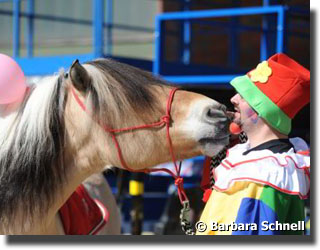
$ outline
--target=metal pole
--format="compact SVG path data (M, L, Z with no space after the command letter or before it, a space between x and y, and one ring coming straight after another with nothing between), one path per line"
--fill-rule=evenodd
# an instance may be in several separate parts
M107 56L112 55L112 39L113 21L113 0L107 0L107 10L106 8L107 16L107 29L106 46L106 54L109 55Z
M33 55L33 47L34 29L34 0L27 0L27 14L28 14L26 30L26 41L27 53L27 57L32 57Z
M131 231L132 235L141 235L142 231L144 214L143 211L143 200L144 184L143 180L144 178L144 174L142 173L132 173L130 182L129 183L129 192L131 196L132 206L131 213L131 223L132 227Z
M237 16L233 16L232 18L231 16L231 24L229 36L229 52L230 50L229 57L229 64L232 68L235 67L238 59L238 29L236 29L237 25L238 25L239 19ZM234 6L238 7L239 5L239 0L233 0L232 2Z
M260 61L262 61L267 60L268 56L268 36L266 32L269 26L268 21L268 17L265 15L263 15L262 20L262 33L260 41ZM263 5L264 7L268 7L270 5L270 1L268 0L263 0Z
M102 57L104 53L103 48L103 38L104 18L104 0L93 0L93 19L94 17L93 24L93 40L94 46L93 51L94 57Z
M277 37L276 52L278 53L283 52L284 33L284 29L285 15L285 11L284 7L278 11L277 24Z
M224 9L206 10L193 11L175 12L167 12L157 16L157 18L161 19L162 21L167 20L176 20L191 19L212 18L217 17L236 16L234 15L241 16L253 15L266 14L273 14L278 12L280 8L284 7L279 5L273 5L275 6L261 7L250 7L228 8Z
M161 19L156 16L155 20L155 24L154 43L154 51L153 70L153 74L156 75L160 75L160 67L162 60L162 53L161 48L162 50L161 44L162 46L161 42L163 34L161 34L163 24L162 23Z
M190 52L191 34L191 25L190 20L186 19L188 20L183 20L183 45L182 50L183 48L182 60L183 64L187 65L190 64ZM185 11L189 11L190 9L190 0L183 0L183 10Z
M19 57L20 53L20 0L13 0L13 57Z

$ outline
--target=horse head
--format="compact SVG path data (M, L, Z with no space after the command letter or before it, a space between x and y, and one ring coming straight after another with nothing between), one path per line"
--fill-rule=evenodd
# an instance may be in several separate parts
M75 151L79 151L79 144L88 152L81 157L99 160L89 163L90 167L95 166L97 171L107 165L122 167L125 161L129 168L134 170L148 168L157 164L170 161L172 158L169 152L168 137L165 124L161 126L147 126L159 122L166 114L169 105L171 105L169 117L170 121L169 131L173 150L176 159L184 159L202 154L212 156L217 153L228 143L229 137L228 129L229 121L225 106L203 95L181 90L176 91L170 101L169 97L173 87L149 73L127 65L108 59L100 59L81 65L77 60L71 67L67 79L69 89L73 89L74 95L69 95L66 110L66 126L68 133L73 135L72 139Z

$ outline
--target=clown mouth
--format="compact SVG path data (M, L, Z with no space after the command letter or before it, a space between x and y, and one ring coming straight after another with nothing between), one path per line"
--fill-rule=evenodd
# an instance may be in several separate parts
M239 125L240 127L241 125L241 116L239 108L235 106L234 109L234 111L228 111L228 113L232 114L232 117L231 122L233 122Z

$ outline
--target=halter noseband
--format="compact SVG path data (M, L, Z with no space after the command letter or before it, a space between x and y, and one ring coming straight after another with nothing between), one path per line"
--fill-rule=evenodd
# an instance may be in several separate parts
M162 116L159 122L154 122L154 123L137 126L130 127L126 128L115 129L111 128L104 124L99 121L96 122L102 127L102 129L110 135L112 139L117 150L118 156L123 167L127 170L134 172L141 172L148 173L152 172L163 171L171 175L175 180L175 185L177 186L179 199L182 205L189 201L183 188L183 178L180 176L181 164L178 166L176 162L176 159L174 154L173 147L169 131L171 119L171 108L173 100L174 95L178 88L173 88L170 92L167 102L166 111L166 115ZM167 142L168 142L170 154L176 171L175 175L171 170L164 168L135 170L128 167L123 157L116 135L118 133L131 131L141 129L156 127L162 127L164 124L166 127ZM79 105L85 112L91 116L87 109L85 105L76 93L74 87L71 88L72 93Z

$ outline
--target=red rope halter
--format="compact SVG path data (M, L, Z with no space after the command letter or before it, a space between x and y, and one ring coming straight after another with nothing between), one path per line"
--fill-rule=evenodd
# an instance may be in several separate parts
M163 171L171 175L175 180L175 185L177 186L179 199L182 205L184 201L189 201L183 188L183 179L180 175L181 166L177 166L169 130L170 126L171 117L170 115L172 103L174 95L178 88L173 88L170 92L167 102L166 111L166 115L162 116L159 122L154 122L154 123L137 126L130 127L126 128L115 129L111 128L104 124L99 121L96 122L102 127L102 129L110 135L112 139L117 150L118 156L123 167L128 170L132 172L141 172L148 173L152 172ZM175 175L171 170L163 168L153 169L149 169L135 170L128 167L123 157L116 135L118 133L131 131L141 129L156 127L162 127L164 124L166 127L166 132L169 149L171 156L176 172ZM80 106L86 113L90 115L85 105L76 93L72 86L71 90L76 100Z

